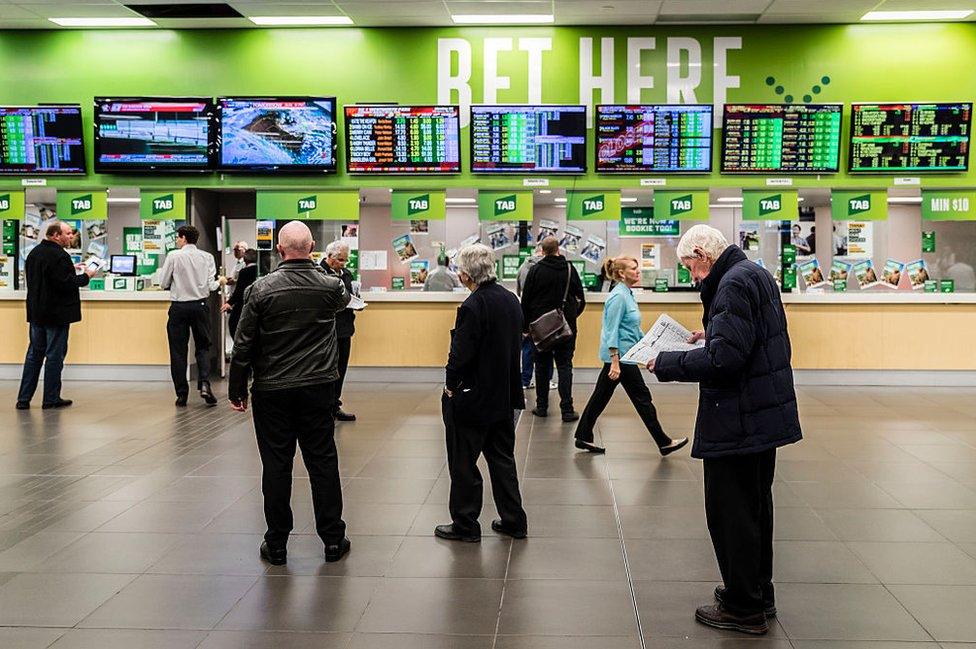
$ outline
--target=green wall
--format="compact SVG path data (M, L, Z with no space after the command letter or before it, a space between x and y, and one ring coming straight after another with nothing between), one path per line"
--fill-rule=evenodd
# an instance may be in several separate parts
M641 54L641 74L654 76L654 87L640 92L641 101L660 104L667 100L668 70L688 74L686 53L677 68L667 65L669 39L689 39L701 49L701 82L695 94L700 103L713 102L713 78L724 60L727 74L740 76L740 87L727 90L728 102L778 102L789 93L799 103L805 94L821 102L972 100L976 95L976 80L971 63L976 57L976 24L785 26L776 25L657 28L627 27L332 29L0 31L0 103L80 102L84 111L88 165L92 169L91 106L94 95L336 94L339 106L360 101L396 101L402 103L434 103L438 101L438 39L463 39L470 45L472 102L483 102L485 38L513 38L514 51L502 51L497 57L497 74L510 76L510 89L497 91L497 103L527 103L528 55L518 49L520 38L550 38L552 49L541 54L541 98L543 103L580 103L580 38L593 38L593 70L598 72L602 38L614 39L614 102L627 101L628 38L654 38L656 47ZM522 178L492 178L465 173L454 177L359 178L340 173L334 176L270 177L239 175L89 175L84 178L48 178L55 187L159 185L266 187L514 187ZM710 175L668 176L668 187L762 186L765 177L720 176L716 171ZM843 172L818 178L795 176L795 186L885 187L893 183L889 176L850 176ZM599 176L591 172L583 177L552 177L552 187L619 188L639 186L639 176ZM974 172L923 177L924 186L976 186ZM741 38L741 49L732 49L717 61L713 54L715 38ZM468 136L462 131L462 164L469 167ZM344 168L344 142L339 140L339 167ZM719 168L719 141L717 136L713 169ZM847 165L846 141L842 145L842 169ZM592 136L587 164L593 167ZM844 140L850 117L844 110ZM672 40L671 46L689 42Z

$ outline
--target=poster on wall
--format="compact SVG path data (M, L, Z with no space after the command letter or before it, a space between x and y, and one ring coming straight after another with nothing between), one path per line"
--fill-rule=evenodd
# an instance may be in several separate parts
M873 221L849 221L835 224L834 241L835 255L855 259L868 259L873 257ZM841 236L846 232L846 236Z
M567 225L564 230L564 232L559 244L562 249L569 252L578 252L583 236L583 231L575 226Z
M835 259L832 263L827 277L828 283L834 284L836 282L847 282L849 276L852 268L852 264L841 260Z
M905 270L905 263L889 258L886 262L882 272L882 283L887 286L893 288L897 288L901 280L901 276Z
M410 220L410 233L417 235L424 235L429 234L429 220Z
M807 289L815 289L827 285L828 283L824 276L818 259L814 257L806 261L797 264L797 270L802 276Z
M429 260L423 259L425 260L414 260L410 262L410 282L411 286L423 286L427 278L429 270Z
M924 289L927 281L931 279L929 275L927 264L922 258L914 261L910 262L905 265L905 271L908 275L913 290L917 290Z
M866 289L880 284L872 259L866 259L861 261L857 262L852 265L852 271L859 285L859 289Z
M739 246L744 251L760 251L760 235L759 231L760 223L755 221L742 221L739 225Z
M165 251L165 221L155 220L142 220L143 238L143 250L146 255L162 255ZM258 240L260 241L260 235Z
M340 240L352 250L358 250L358 233L359 223L343 223L340 228Z
M406 234L394 238L392 241L392 247L400 262L406 263L418 256L417 251L410 234Z
M587 240L586 244L580 252L580 256L594 263L599 265L603 258L606 248L606 243L602 238L592 235Z
M660 259L660 244L654 243L641 243L641 271L656 270L661 268Z
M796 249L797 258L809 257L815 254L816 250L816 245L815 224L810 221L802 221L800 222L794 222L791 226L791 235L790 242Z
M544 219L539 222L538 241L540 242L545 238L549 236L558 237L559 226L557 222Z
M258 220L256 223L256 246L258 251L269 251L273 250L274 220Z

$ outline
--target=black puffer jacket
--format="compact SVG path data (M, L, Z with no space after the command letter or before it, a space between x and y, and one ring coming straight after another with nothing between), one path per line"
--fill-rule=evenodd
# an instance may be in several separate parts
M228 399L239 401L247 396L248 379L253 372L254 379L252 389L256 391L274 390L338 380L335 315L350 302L350 296L339 278L328 274L310 259L284 261L271 273L257 280L246 292L244 308L236 332L228 382Z
M756 453L799 441L801 436L791 363L791 349L785 313L777 286L767 271L749 260L737 246L729 246L715 263L702 285L701 297L704 309L705 347L687 352L667 352L657 355L654 372L660 381L700 382L700 392L692 456L697 458Z

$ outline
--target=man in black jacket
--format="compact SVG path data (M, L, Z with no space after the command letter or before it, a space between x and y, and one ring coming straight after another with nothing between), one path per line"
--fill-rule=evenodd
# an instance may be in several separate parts
M524 397L520 382L521 310L516 296L496 282L496 260L492 251L484 245L476 244L462 248L457 257L460 280L473 292L458 309L446 370L446 380L442 403L451 484L449 506L452 524L436 526L435 535L443 539L478 542L481 537L479 518L482 506L483 482L477 463L479 455L484 455L491 479L492 492L500 519L491 522L493 531L516 538L525 538L527 530L526 515L521 502L514 455L515 433L514 410L524 408Z
M283 260L276 270L256 281L248 291L235 340L229 376L228 397L234 410L245 412L248 401L248 379L253 375L252 394L256 435L263 466L262 488L267 529L260 556L275 566L286 563L286 544L294 523L290 503L293 463L297 440L310 479L317 532L325 545L326 562L338 561L350 548L342 518L342 500L333 422L329 408L333 402L338 375L334 316L349 303L349 296L339 279L329 276L309 258L315 244L307 225L294 220L280 229L277 249Z
M16 405L16 409L27 410L36 389L43 364L45 368L42 409L69 407L73 401L61 398L61 376L67 349L70 324L81 320L79 287L87 285L95 271L87 269L81 274L77 273L70 257L64 249L75 235L70 225L55 221L47 227L45 239L33 248L28 255L25 264L27 288L26 307L30 341L24 364Z
M334 417L337 421L356 421L356 416L341 409L342 403L341 396L351 350L351 339L355 332L354 322L356 315L354 309L346 308L336 313L336 329L338 356L338 366L339 378L336 384L335 401L332 410ZM349 257L349 246L340 240L336 240L327 245L321 265L326 272L340 279L349 295L358 295L358 291L354 291L352 283L353 279L351 273L346 267Z
M573 358L575 350L578 316L585 309L585 296L581 280L576 270L559 251L559 245L555 237L546 237L540 244L544 257L532 267L525 279L521 298L524 331L528 331L529 324L545 313L560 307L573 334L570 339L544 351L537 350L535 356L536 388L536 406L532 411L534 415L544 417L548 416L549 386L554 361L557 373L561 412L564 423L578 420L579 416L574 409L572 390L573 374Z
M766 619L776 614L772 574L773 508L772 493L776 448L801 440L801 433L791 365L791 349L785 313L773 276L747 258L737 246L730 246L720 231L700 224L685 233L676 249L680 259L701 286L704 332L695 332L693 340L705 339L705 346L689 352L662 352L649 366L660 381L699 382L700 392L692 457L703 459L706 519L724 584L715 589L716 604L703 606L696 611L696 619L705 625L760 635L769 631Z
M243 308L246 290L257 280L257 265L258 251L254 249L245 249L240 256L245 265L239 270L235 279L233 292L220 309L224 312L229 312L228 324L231 336L235 336Z

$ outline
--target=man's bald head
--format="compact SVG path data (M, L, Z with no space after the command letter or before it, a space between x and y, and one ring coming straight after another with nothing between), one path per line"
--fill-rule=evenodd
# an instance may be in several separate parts
M311 252L314 248L314 242L311 231L306 224L299 221L291 221L281 228L278 234L278 251L283 260L296 259L309 259Z

